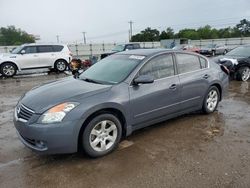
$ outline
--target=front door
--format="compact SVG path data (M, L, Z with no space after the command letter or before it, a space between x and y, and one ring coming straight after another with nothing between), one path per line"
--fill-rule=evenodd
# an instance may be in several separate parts
M148 74L153 76L155 80L152 84L143 84L136 86L129 86L130 97L130 101L131 111L133 115L133 121L135 125L155 119L160 118L166 115L169 115L178 111L179 107L178 103L180 102L180 90L179 77L175 73L174 63L172 54L163 54L165 55L160 55L152 59L143 66L137 75L146 75Z
M38 55L36 46L27 46L22 49L22 52L25 52L21 54L18 54L17 60L16 60L21 68L22 69L30 69L34 68L39 67L40 63L39 54Z

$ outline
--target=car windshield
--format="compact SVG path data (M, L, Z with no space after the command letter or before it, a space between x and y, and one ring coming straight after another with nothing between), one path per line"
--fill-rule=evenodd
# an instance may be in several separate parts
M145 57L146 56L125 55L121 55L115 54L117 55L112 55L105 58L100 61L92 66L80 75L80 79L90 82L98 83L103 84L111 84L111 85L119 83L123 81Z
M239 47L238 47L232 50L225 55L231 56L246 57L250 57L250 46L241 46Z
M13 50L10 52L13 54L17 54L22 50L23 46L19 46L17 47Z
M117 45L117 47L116 45L114 49L112 49L112 51L119 52L124 51L124 49L125 45Z

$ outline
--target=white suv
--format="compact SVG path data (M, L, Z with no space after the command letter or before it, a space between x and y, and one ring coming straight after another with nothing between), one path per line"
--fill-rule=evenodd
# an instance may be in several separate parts
M19 71L31 69L36 69L45 68L54 69L60 72L65 71L68 65L72 58L72 54L69 49L67 45L61 44L25 44L16 48L9 54L4 54L0 55L0 72L3 76L7 77L11 77L15 75Z

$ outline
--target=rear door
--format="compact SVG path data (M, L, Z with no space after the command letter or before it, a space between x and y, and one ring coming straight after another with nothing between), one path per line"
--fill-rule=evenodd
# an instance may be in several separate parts
M152 75L155 79L154 83L148 84L143 84L136 86L131 86L129 87L131 111L133 115L134 124L137 124L149 121L158 118L160 118L168 114L169 115L176 112L180 109L178 104L180 101L180 90L179 77L175 73L175 68L172 54L163 54L165 55L160 55L152 59L143 66L137 75Z
M191 54L177 53L176 52L176 57L179 76L181 87L181 105L182 110L186 110L186 109L199 107L202 105L205 94L206 93L209 86L209 79L210 75L207 68L208 64L207 60L199 56Z
M56 55L52 46L53 45L42 45L37 47L38 49L40 60L40 66L43 67L53 67L56 60Z

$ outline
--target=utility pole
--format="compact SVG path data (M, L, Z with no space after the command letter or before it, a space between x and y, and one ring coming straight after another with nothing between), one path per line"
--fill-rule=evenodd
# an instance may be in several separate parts
M86 32L82 32L84 41L84 44L86 44Z
M128 22L130 26L129 35L129 41L131 41L133 34L132 30L133 28L133 24L134 22L130 20L129 22Z
M56 35L57 41L58 44L59 42L59 35Z

